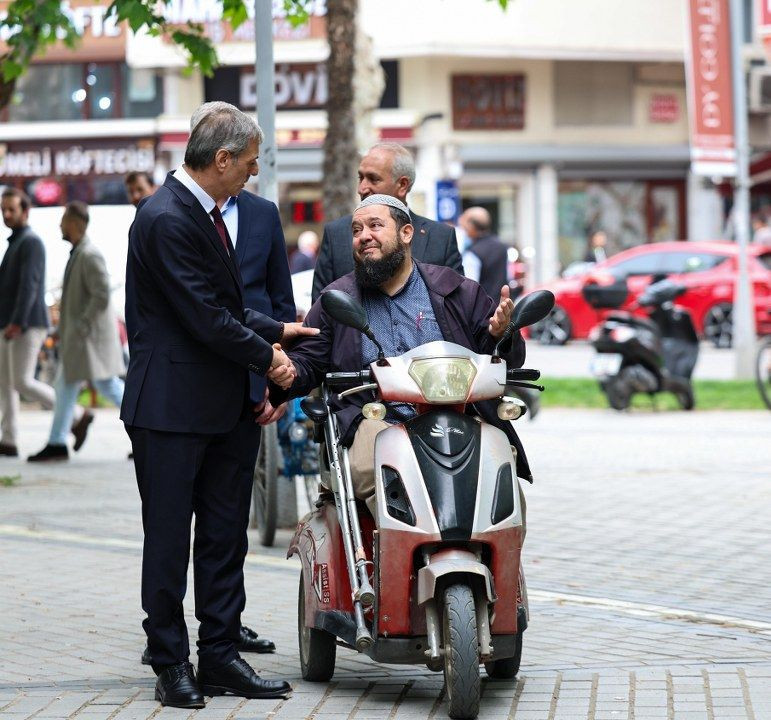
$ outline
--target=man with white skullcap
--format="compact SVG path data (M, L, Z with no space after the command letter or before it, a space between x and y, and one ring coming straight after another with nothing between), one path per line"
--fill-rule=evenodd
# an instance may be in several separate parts
M386 195L372 195L361 201L352 216L354 270L326 287L345 292L361 302L366 310L371 330L382 345L386 356L398 356L412 348L438 339L453 342L479 353L490 354L508 324L513 308L508 286L502 285L498 304L488 297L477 283L460 275L450 268L417 262L412 259L411 244L414 233L407 207L399 199ZM275 405L291 397L304 396L320 384L328 372L361 370L377 359L376 346L359 331L335 322L316 300L306 318L304 324L321 329L317 336L300 338L288 353L298 374L288 392L271 383L269 388L271 402ZM358 393L334 400L334 407L343 444L348 447L355 495L365 501L375 517L374 439L378 432L391 424L402 422L415 414L411 406L390 404L385 421L363 419L361 407L374 398L368 393ZM511 423L498 420L496 401L487 401L475 404L475 412L487 422L496 425L506 433L516 453L517 475L532 481L524 451ZM509 367L521 367L525 357L524 341L518 331L500 351Z
M415 163L412 154L407 148L392 142L380 142L370 148L361 161L358 170L358 184L357 191L361 200L374 195L387 195L399 199L406 207L407 197L416 179ZM312 295L314 302L326 286L353 270L351 223L352 217L348 215L325 223L321 246L315 267ZM416 261L449 267L460 273L464 272L454 228L450 225L428 219L408 210L408 214L413 227L412 256Z

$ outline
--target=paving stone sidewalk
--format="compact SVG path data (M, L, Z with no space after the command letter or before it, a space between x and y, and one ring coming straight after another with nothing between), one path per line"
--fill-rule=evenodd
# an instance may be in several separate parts
M522 672L516 682L483 681L482 719L571 720L578 718L770 719L771 715L771 592L768 581L771 553L767 540L771 418L762 413L618 413L550 410L519 428L538 478L534 487L527 487L529 528L525 557L531 595L531 624L526 633ZM243 621L278 643L275 656L246 656L264 676L290 678L295 690L287 701L249 701L216 697L197 713L162 707L153 699L153 673L138 662L143 643L139 597L141 531L133 468L125 459L129 446L114 412L101 410L85 448L66 465L37 467L13 460L0 460L0 476L22 476L10 486L0 488L0 719L109 719L188 718L217 720L447 717L441 676L422 668L379 665L341 648L333 682L319 685L301 682L297 657L296 610L298 564L282 559L289 534L281 531L273 549L253 547L247 562L247 609ZM27 411L23 417L25 451L33 452L42 446L50 415ZM187 602L188 625L195 632L192 602Z

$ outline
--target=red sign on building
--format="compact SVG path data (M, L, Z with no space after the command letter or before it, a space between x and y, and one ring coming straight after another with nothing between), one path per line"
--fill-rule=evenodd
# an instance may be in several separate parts
M687 66L687 82L691 146L692 171L698 174L712 176L734 176L736 172L736 154L734 145L729 0L689 0L689 31L690 49Z
M771 63L771 0L756 0L757 10L757 22L758 34L765 48L767 58Z
M520 130L524 128L525 106L525 78L522 74L504 75L463 75L452 75L452 99L453 129L458 130Z
M677 95L670 93L655 93L651 95L649 103L649 121L655 123L674 123L679 119L680 113L680 104Z

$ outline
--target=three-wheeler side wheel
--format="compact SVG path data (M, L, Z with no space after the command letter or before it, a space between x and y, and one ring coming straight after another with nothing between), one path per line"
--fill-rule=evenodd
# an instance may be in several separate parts
M304 680L315 682L325 682L330 680L334 674L336 657L336 638L328 632L313 628L306 627L304 577L301 570L299 586L298 603L298 635L301 673Z

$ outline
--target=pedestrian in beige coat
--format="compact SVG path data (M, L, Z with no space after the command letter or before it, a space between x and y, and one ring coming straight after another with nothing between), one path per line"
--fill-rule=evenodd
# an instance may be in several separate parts
M69 459L66 437L74 416L79 415L73 430L76 436L75 450L81 446L93 414L76 406L77 396L83 381L88 381L103 395L120 407L123 394L123 382L119 376L125 371L118 335L116 317L110 302L109 278L103 256L85 234L89 221L88 206L75 200L66 206L60 226L63 238L73 246L64 274L58 331L60 346L60 366L54 385L56 400L53 423L48 443L40 452L28 458L29 462L39 462Z

